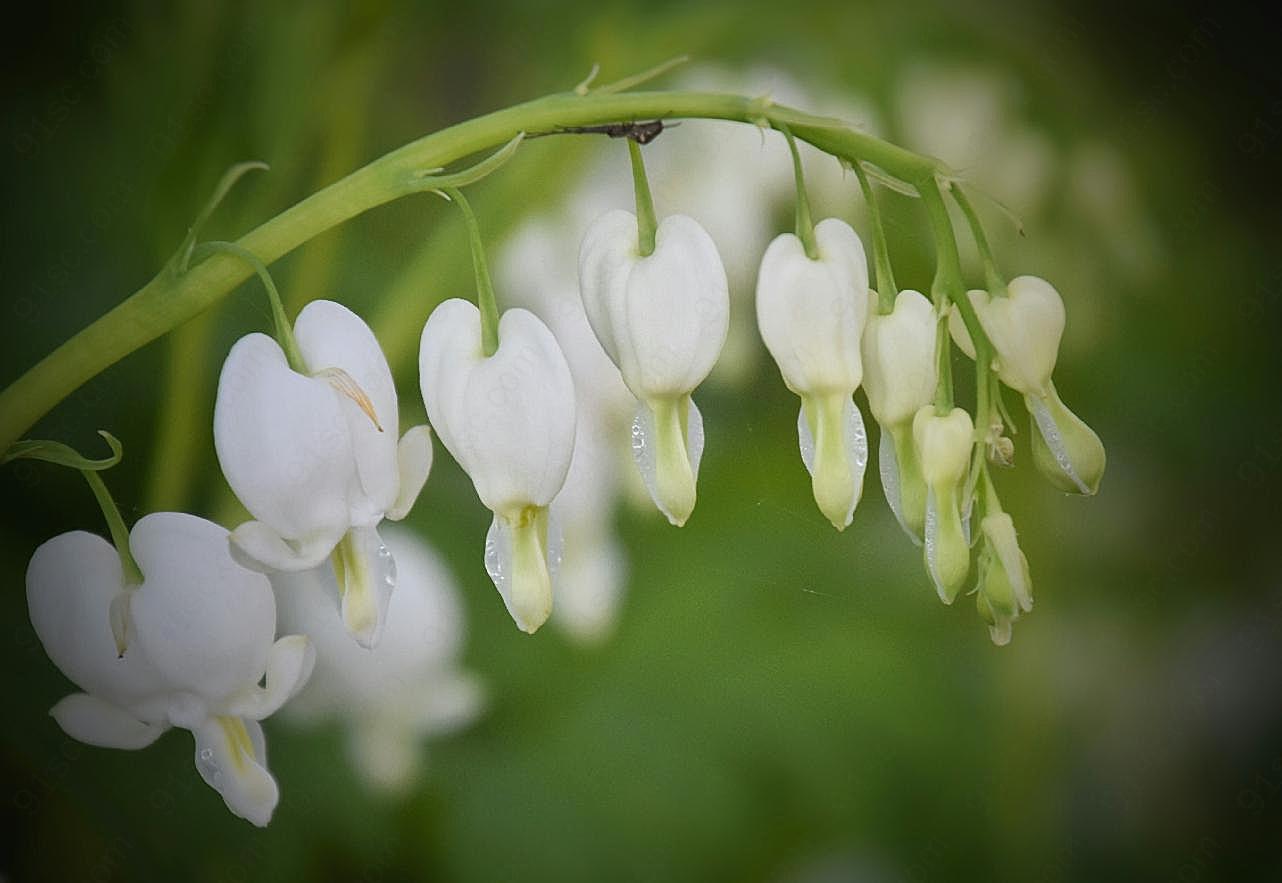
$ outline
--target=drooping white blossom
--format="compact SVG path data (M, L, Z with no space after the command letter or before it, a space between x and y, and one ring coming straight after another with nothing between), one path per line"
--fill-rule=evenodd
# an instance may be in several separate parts
M413 427L398 439L399 416L396 392L385 358L369 327L345 306L320 299L307 305L296 319L294 334L304 361L303 373L290 366L280 345L266 334L249 334L234 345L221 371L214 420L215 445L224 475L235 494L255 519L233 530L232 543L245 562L265 572L310 570L332 555L342 585L341 606L348 629L363 647L377 644L395 578L395 566L376 530L385 517L398 521L408 512L425 482L433 459L430 432L426 426Z
M852 396L864 377L860 343L868 313L868 279L865 253L856 232L842 220L827 218L814 227L817 257L810 259L800 239L790 232L779 235L762 256L756 299L759 330L789 389L803 400L798 425L803 460L811 474L814 497L821 511L839 531L848 526L861 495L868 453L866 430Z
M526 221L505 244L496 263L499 286L514 304L526 307L545 321L566 355L576 390L576 427L574 452L564 486L550 506L550 517L560 526L562 542L552 623L577 642L597 645L613 631L625 587L627 559L613 527L614 511L623 491L623 477L634 473L622 469L625 452L611 442L626 431L636 402L590 327L579 295L576 262L580 234L566 218L545 214ZM639 492L647 507L651 504L643 486Z
M453 298L439 305L428 319L422 335L419 360L421 389L430 421L447 449L470 477L483 504L495 514L486 542L486 567L517 627L532 634L548 619L553 603L548 507L565 481L573 451L575 426L574 385L566 359L550 330L535 315L524 309L507 310L499 320L497 352L487 357L483 350L480 312L473 303Z
M478 679L460 667L466 628L456 586L447 569L428 545L407 528L392 525L385 532L385 539L398 565L398 586L390 601L387 627L379 646L367 651L349 639L333 602L338 589L332 571L326 568L272 576L282 628L308 635L316 647L317 663L308 685L284 711L287 719L306 726L337 718L345 728L349 755L355 768L372 787L399 791L412 784L422 763L424 741L465 728L481 712L485 694Z
M882 316L878 310L878 295L874 290L869 292L869 315L863 336L864 385L871 413L880 426L879 466L883 487L889 504L901 526L916 543L922 542L925 516L926 488L911 436L913 417L920 408L933 400L938 380L938 362L936 354L937 316L931 302L918 291L905 290L898 293L891 312Z
M639 254L637 217L626 211L614 209L592 222L584 236L579 259L580 288L586 315L602 347L618 367L625 382L639 403L633 426L633 448L641 473L658 508L677 526L684 524L695 506L697 472L703 444L702 418L690 395L712 369L726 336L729 304L725 272L713 241L694 219L679 215L666 216L658 225L653 253L643 257Z
M260 826L266 825L279 799L278 785L268 771L260 721L274 713L307 681L315 655L308 638L294 634L275 641L276 608L267 578L243 567L231 556L226 530L191 515L165 512L144 516L130 532L130 549L144 577L128 604L130 646L119 656L108 618L112 600L126 590L119 556L110 543L96 535L79 531L61 534L38 547L26 575L28 608L33 626L51 660L81 691L59 701L50 713L69 736L92 745L125 749L143 749L172 726L190 730L195 738L195 763L202 778L221 794L230 811Z
M1031 442L1036 465L1056 487L1071 493L1094 494L1098 489L1106 464L1106 452L1099 438L1089 426L1063 404L1051 380L1065 323L1063 300L1053 286L1038 277L1021 276L1011 280L1004 295L972 290L968 294L982 327L995 352L994 365L1002 382L1022 394L1034 428ZM975 347L956 310L950 317L950 329L957 344L973 359Z

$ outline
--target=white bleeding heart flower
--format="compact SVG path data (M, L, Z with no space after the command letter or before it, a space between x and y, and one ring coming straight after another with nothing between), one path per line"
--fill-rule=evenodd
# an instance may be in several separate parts
M758 278L756 304L759 330L789 389L803 400L798 425L803 460L811 475L814 497L821 511L839 531L848 526L861 495L867 459L867 439L862 417L852 398L864 375L860 348L868 310L868 274L863 246L854 230L842 220L828 218L814 227L818 256L809 258L801 240L791 232L778 235L764 252Z
M275 640L275 605L267 577L244 568L230 554L227 531L209 521L179 513L154 513L139 520L130 533L130 548L144 576L129 605L130 646L119 656L109 621L110 604L125 588L118 552L104 538L80 531L61 534L38 547L25 575L30 619L51 661L82 690L59 701L50 713L69 736L92 745L125 749L145 748L172 726L190 730L195 737L197 770L233 813L259 826L266 825L279 799L278 785L268 771L260 721L275 712L305 683L314 662L314 650L305 636L292 635Z
M991 638L996 645L1003 646L1010 642L1013 622L1033 607L1030 576L1027 561L1018 543L1013 521L1007 513L999 511L983 517L981 524L984 545L980 554L977 605L980 614L988 624Z
M702 418L690 395L713 368L728 332L729 296L725 271L712 239L695 220L683 215L666 216L657 226L654 251L644 258L639 252L637 219L628 211L614 210L599 217L586 230L579 256L580 290L587 318L602 347L618 367L628 388L640 402L631 434L634 454L653 501L675 526L684 524L695 507L697 473L703 445Z
M879 453L880 475L888 502L902 527L916 543L921 544L925 518L926 488L917 459L912 437L912 419L919 409L933 401L938 380L936 345L938 318L930 301L920 291L899 291L890 314L879 314L877 292L869 291L869 315L863 336L864 385L872 414L882 429Z
M1049 283L1037 277L1021 276L1009 282L1007 296L992 296L982 291L968 292L981 324L993 345L998 376L1008 386L1022 394L1036 431L1032 433L1033 456L1039 469L1057 487L1069 493L1094 494L1098 489L1106 464L1106 452L1097 434L1062 403L1051 379L1064 329L1065 313L1061 296ZM959 346L973 359L975 348L955 308L950 318L950 329Z
M434 309L423 330L420 351L420 384L429 419L447 449L471 479L483 504L495 514L486 542L486 567L518 628L533 634L549 617L553 602L552 575L556 560L549 553L548 507L565 482L573 451L575 431L575 391L568 364L552 333L534 314L522 309L506 310L499 322L497 351L491 356L484 355L480 312L473 303L451 298Z
M221 371L214 417L215 446L224 475L235 494L255 519L231 532L232 545L245 563L265 572L308 570L332 555L342 588L342 616L355 640L366 648L378 643L395 577L395 566L376 530L384 518L398 520L407 514L425 483L433 459L430 432L426 426L413 427L398 440L399 416L396 392L385 357L368 326L345 306L321 299L308 304L300 313L293 329L307 372L294 371L277 341L264 334L249 334L235 343Z
M403 526L387 528L384 537L398 564L398 587L390 602L387 628L378 647L365 651L349 639L332 599L338 593L333 573L325 567L302 573L276 574L271 578L276 594L281 628L307 635L316 646L317 664L308 685L284 711L286 719L307 726L337 719L344 724L349 754L356 769L372 787L399 792L412 784L420 768L425 740L465 728L481 713L485 695L479 679L459 667L465 635L465 621L456 586L445 566L426 543Z
M941 600L950 605L964 585L970 566L969 530L967 526L969 501L963 499L968 467L974 441L974 427L970 414L956 407L947 415L937 415L933 404L920 408L913 420L913 438L915 450L927 489L923 550L926 566Z

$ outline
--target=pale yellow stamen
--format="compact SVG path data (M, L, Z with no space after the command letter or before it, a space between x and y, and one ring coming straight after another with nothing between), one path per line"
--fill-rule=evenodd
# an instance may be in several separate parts
M380 433L384 431L378 419L373 403L365 392L347 372L340 368L332 367L314 372L313 376L324 380L335 390L353 401L369 418L375 427Z

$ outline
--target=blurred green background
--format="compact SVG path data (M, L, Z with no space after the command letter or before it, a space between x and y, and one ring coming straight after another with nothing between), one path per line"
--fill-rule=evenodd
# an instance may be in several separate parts
M1070 319L1056 380L1065 400L1102 435L1111 461L1098 499L1071 499L1051 490L1024 461L998 478L1032 567L1037 603L1008 648L993 648L969 601L944 609L885 505L872 469L854 526L837 536L815 509L796 454L795 401L764 361L746 383L700 393L709 439L695 518L679 532L648 511L619 510L632 575L615 637L597 649L578 648L550 629L530 640L514 629L478 561L488 515L444 451L411 521L446 557L462 588L470 626L465 663L487 681L489 710L473 728L430 746L426 776L405 798L370 793L347 767L337 729L301 733L273 720L266 727L282 801L266 831L233 818L193 772L189 737L174 733L140 754L75 744L46 714L69 686L45 657L26 617L22 572L36 545L61 530L101 528L80 478L39 464L3 468L0 611L0 880L1225 880L1282 879L1282 591L1276 504L1282 455L1276 346L1282 302L1276 153L1282 144L1282 87L1267 60L1268 28L1244 9L1129 5L870 3L420 4L388 0L364 4L110 4L44 10L42 22L5 32L2 384L145 282L173 249L224 167L254 157L273 167L238 186L208 233L231 238L349 170L414 137L487 110L576 84L596 61L611 80L683 52L733 71L768 65L817 94L862 103L893 141L947 136L912 114L939 84L976 76L1001 84L991 129L1002 131L972 171L995 191L1025 161L1037 188L1011 191L1026 237L986 209L1005 269L1049 277L1064 294ZM107 427L126 443L126 461L106 477L130 518L160 507L217 512L224 494L208 431L218 364L235 337L267 326L260 293L246 285L204 317L112 368L55 409L32 434L97 451L93 430ZM431 305L472 291L459 218L442 202L418 197L377 210L313 241L272 268L287 298L333 297L378 320L403 389L404 425L420 414L412 352ZM544 138L473 194L494 247L529 212L554 206L576 187L577 160L598 145ZM889 196L891 244L901 285L929 286L931 250L915 203Z

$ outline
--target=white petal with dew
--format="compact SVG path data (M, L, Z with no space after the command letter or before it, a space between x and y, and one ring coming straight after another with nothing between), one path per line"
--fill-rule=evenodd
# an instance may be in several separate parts
M395 559L374 528L353 528L335 548L334 563L341 602L341 617L348 631L359 645L368 649L377 646L386 623L387 611L397 578Z
M849 499L845 513L834 524L839 530L849 525L853 517L853 513L861 498L868 457L868 441L862 414L851 397L843 400L841 411L841 427L843 452L850 480ZM797 425L800 453L806 469L813 477L815 473L816 443L811 430L804 405L799 414ZM847 492L843 488L842 497Z
M266 753L261 727L256 721L247 721L233 717L211 717L194 730L196 767L205 782L220 793L231 813L259 827L266 827L279 800L279 788L266 766Z
M553 599L549 528L546 510L523 512L511 519L496 513L486 537L484 559L487 572L503 600L507 610L522 631L532 634L546 621L552 610Z
M676 483L674 477L661 475L661 463L675 461L680 455L680 451L665 459L660 448L669 441L667 436L677 431L670 429L661 434L651 405L640 401L631 428L631 447L633 456L646 488L658 508L674 524L683 524L690 512L679 513L674 510L672 497L663 488ZM702 415L692 399L687 399L688 404L684 443L684 454L689 466L691 486L688 493L693 498L705 442ZM681 439L673 437L671 444L679 444Z

